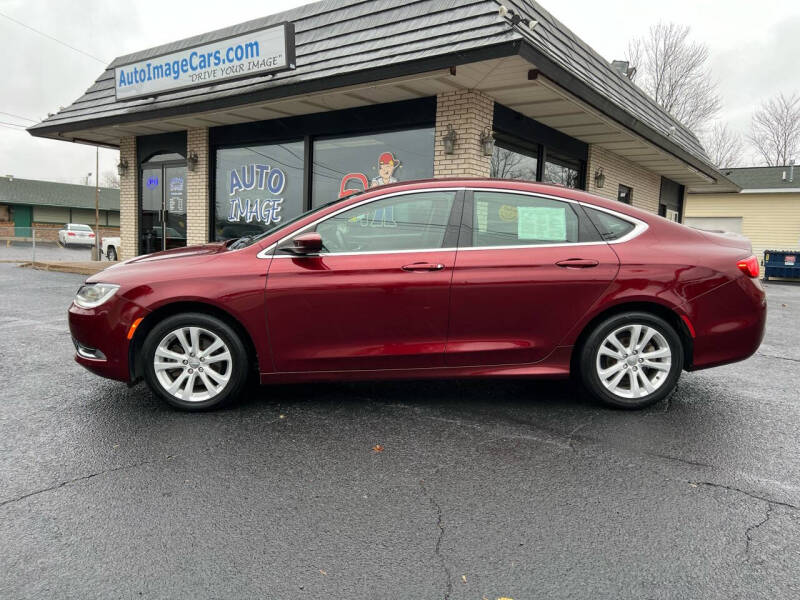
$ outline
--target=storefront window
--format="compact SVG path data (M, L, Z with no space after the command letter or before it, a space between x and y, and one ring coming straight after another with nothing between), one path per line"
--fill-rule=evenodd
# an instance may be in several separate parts
M302 141L277 144L219 149L216 155L217 160L215 182L215 214L214 231L216 240L224 240L262 232L303 213L303 200L304 146Z
M490 177L495 178L509 179L531 181L536 181L537 167L538 160L534 153L526 154L505 148L496 144L493 151L490 168Z
M358 190L394 182L429 178L433 176L434 128L420 129L315 140L313 147L313 168L312 207L316 207L346 195L351 190Z
M544 166L543 177L543 182L556 184L571 188L580 188L581 184L580 180L581 166L579 162L548 155Z

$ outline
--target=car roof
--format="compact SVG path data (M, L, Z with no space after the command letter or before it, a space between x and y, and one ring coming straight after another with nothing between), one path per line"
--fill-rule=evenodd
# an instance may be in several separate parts
M609 199L581 190L548 183L492 178L462 178L439 178L393 183L368 189L355 195L341 200L342 203L351 198L366 199L395 191L407 191L442 188L462 187L471 188L500 188L507 191L520 191L555 196L580 202L591 204L644 220L649 220L656 216L652 213L632 206L616 200Z

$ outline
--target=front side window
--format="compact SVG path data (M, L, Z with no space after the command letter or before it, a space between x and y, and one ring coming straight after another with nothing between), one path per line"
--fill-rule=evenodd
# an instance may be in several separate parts
M268 231L303 213L304 145L302 141L275 144L219 149L216 154L214 233L216 240L225 240Z
M585 219L580 217L578 211L571 203L534 196L502 192L484 191L475 191L472 225L472 246L480 247L575 243L599 240L597 233Z
M328 253L402 251L442 248L456 192L448 191L431 191L393 196L346 210L318 224L316 230L322 238L324 251Z

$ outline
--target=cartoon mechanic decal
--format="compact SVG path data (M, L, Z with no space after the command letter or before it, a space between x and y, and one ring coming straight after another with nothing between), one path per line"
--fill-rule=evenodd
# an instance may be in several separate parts
M391 183L395 183L398 181L393 175L400 163L396 160L391 152L384 152L379 156L378 172L378 176L372 179L370 188Z

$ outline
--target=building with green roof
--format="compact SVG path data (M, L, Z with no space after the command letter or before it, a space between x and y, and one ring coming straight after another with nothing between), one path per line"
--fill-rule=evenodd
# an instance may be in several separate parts
M55 238L57 231L67 223L81 223L95 227L95 187L83 185L24 179L7 175L0 177L0 224L4 237L29 237L31 228L37 229L37 235L44 239ZM119 227L120 209L120 194L118 189L101 187L99 191L99 225L106 235L113 234Z

